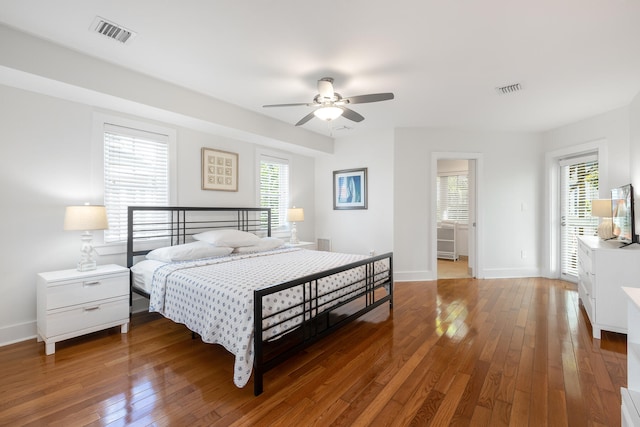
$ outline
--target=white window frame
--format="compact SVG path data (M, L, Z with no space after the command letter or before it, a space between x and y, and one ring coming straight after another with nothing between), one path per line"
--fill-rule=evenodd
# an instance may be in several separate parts
M95 112L93 117L92 138L92 177L93 199L95 204L104 204L104 136L105 124L109 124L154 133L162 134L168 136L169 154L169 205L175 205L177 200L177 133L175 129L136 119L126 118L99 112ZM104 233L94 232L94 246L100 255L122 254L126 252L126 242L104 243Z
M255 198L256 202L256 206L260 206L261 196L260 174L261 166L261 161L264 157L268 157L277 159L281 159L287 162L289 179L288 181L289 199L287 203L287 208L291 208L292 180L292 173L293 165L292 156L285 153L271 150L267 150L258 148L255 155L256 187L256 194ZM289 237L291 232L289 223L285 221L285 224L281 227L277 228L272 226L272 236L276 237L285 238Z

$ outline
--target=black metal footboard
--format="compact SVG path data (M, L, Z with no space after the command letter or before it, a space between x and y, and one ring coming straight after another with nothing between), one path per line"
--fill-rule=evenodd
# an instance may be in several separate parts
M259 395L263 390L263 374L286 359L333 332L337 329L388 301L391 309L393 305L393 253L386 253L319 273L254 291L254 395ZM272 308L274 299L282 301L282 295L302 294L295 301L277 309ZM338 280L339 275L344 275L347 270L354 270L347 281L344 276ZM341 282L335 286L333 282Z

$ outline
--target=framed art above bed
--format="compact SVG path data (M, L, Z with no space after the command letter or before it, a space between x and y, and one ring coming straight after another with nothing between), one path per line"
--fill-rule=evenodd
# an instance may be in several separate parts
M202 190L208 190L233 191L238 191L238 154L204 147L201 149L202 165Z

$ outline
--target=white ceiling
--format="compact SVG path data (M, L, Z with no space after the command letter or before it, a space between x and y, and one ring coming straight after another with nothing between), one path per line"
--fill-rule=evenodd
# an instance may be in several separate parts
M544 131L629 104L640 89L640 2L636 0L399 0L327 0L319 2L295 0L0 0L0 22L65 46L220 99L294 125L311 110L307 107L262 109L263 104L310 102L317 92L316 80L327 75L335 78L335 90L345 96L384 92L394 92L396 100L352 106L367 119L357 124L342 117L334 122L333 136L345 136L365 130L405 127L446 127L516 131ZM97 15L137 32L137 37L125 46L88 30ZM525 90L511 95L497 95L496 87L520 82ZM330 134L326 123L314 119L303 127L324 134ZM336 130L347 125L353 130Z

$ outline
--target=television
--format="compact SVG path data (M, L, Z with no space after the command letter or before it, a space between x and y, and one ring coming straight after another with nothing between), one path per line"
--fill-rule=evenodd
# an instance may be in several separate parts
M612 221L613 233L617 239L625 244L624 246L637 242L635 231L634 203L633 190L631 183L611 190Z

